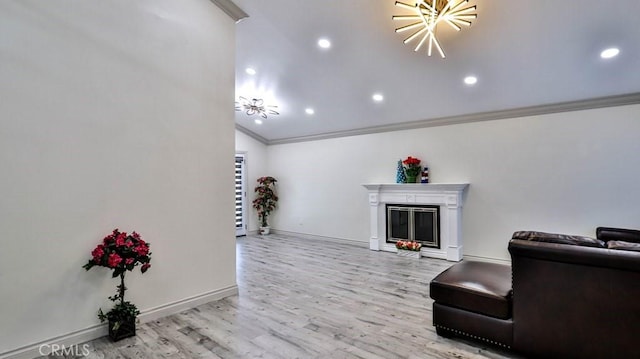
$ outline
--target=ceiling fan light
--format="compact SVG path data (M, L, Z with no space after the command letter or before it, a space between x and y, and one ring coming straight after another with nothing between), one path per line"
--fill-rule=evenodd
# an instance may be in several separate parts
M249 116L258 115L263 118L267 120L268 115L280 115L276 110L277 106L271 105L264 105L264 100L262 99L253 98L250 100L244 97L240 96L239 97L235 104L235 111L244 111ZM261 124L262 120L256 119L256 123ZM260 121L260 123L257 122Z
M473 13L476 9L476 5L464 7L468 4L468 0L421 0L415 2L415 6L398 1L395 2L395 6L415 12L411 15L395 15L391 17L394 20L404 21L411 20L411 24L402 26L395 29L396 32L400 32L421 27L423 28L415 32L402 42L406 44L416 39L423 34L424 34L413 51L418 51L428 38L427 55L430 57L434 46L443 59L445 56L444 52L435 34L437 25L443 22L447 24L457 31L461 30L462 26L470 26L472 20L477 18L477 14ZM416 22L413 20L421 20Z
M395 6L397 6L411 10L414 10L416 6L414 5L407 4L399 1L396 1L395 4Z
M416 27L418 27L422 25L424 23L420 22L416 22L416 23L404 26L396 29L395 31L397 32L401 32L412 29Z

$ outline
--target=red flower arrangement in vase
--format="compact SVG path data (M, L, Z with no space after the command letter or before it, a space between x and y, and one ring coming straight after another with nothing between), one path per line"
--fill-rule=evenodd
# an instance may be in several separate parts
M124 280L126 271L131 271L140 264L141 273L145 273L150 267L151 253L149 249L150 244L143 240L139 234L134 231L130 234L114 229L112 233L106 236L91 253L92 257L83 267L87 271L96 266L101 266L113 270L112 278L120 276L120 284L115 295L108 298L116 303L110 311L104 314L101 308L97 317L102 321L109 320L109 334L115 341L135 334L135 321L140 312L134 304L124 300L125 290Z
M410 156L408 158L402 161L406 178L407 178L407 183L416 183L417 176L421 173L421 160Z

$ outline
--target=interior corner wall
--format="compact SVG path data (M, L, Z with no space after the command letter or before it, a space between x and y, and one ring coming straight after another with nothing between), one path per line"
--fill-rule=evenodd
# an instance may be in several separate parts
M278 179L280 203L274 214L272 227L279 230L369 242L369 205L363 183L395 183L397 161L410 155L422 159L429 166L431 183L471 183L464 198L463 219L464 255L508 261L507 243L513 232L519 230L534 230L595 236L596 226L640 227L640 187L637 182L640 175L640 105L625 106L435 127L269 146L268 156L269 172Z
M151 244L152 268L142 276L139 270L126 274L127 298L144 312L186 299L236 287L233 203L234 112L231 106L234 96L235 23L209 0L76 1L72 0L42 1L7 0L0 2L0 161L2 172L0 179L0 357L30 346L98 326L97 311L112 306L107 297L114 293L117 283L108 269L97 267L88 272L82 269L95 246L116 227L124 231L137 231Z
M251 137L240 131L236 130L235 138L236 142L236 152L245 154L245 177L246 181L248 226L247 231L252 232L257 231L259 227L259 222L256 211L250 206L255 197L254 189L257 184L257 179L264 176L269 176L267 158L267 145Z

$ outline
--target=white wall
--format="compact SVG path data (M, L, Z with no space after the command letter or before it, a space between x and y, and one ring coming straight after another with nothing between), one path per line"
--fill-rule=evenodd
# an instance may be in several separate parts
M128 231L137 230L152 245L152 267L143 277L138 270L127 275L128 298L144 311L235 286L235 244L233 232L233 177L234 131L233 110L235 26L233 21L208 0L77 1L0 0L0 168L0 193L0 355L55 337L97 326L97 308L110 308L107 297L115 292L116 282L105 268L95 268L88 272L81 268L98 242L115 227Z
M268 146L269 172L279 180L280 205L274 216L273 227L280 230L367 242L369 237L368 200L362 183L395 183L396 161L411 154L427 162L432 182L467 182L471 184L464 202L463 229L465 255L508 260L507 243L515 230L531 230L594 235L597 225L640 228L640 187L637 182L640 177L640 105L635 105L510 119L340 138L298 143Z
M254 189L257 184L256 180L261 177L271 175L268 171L267 154L267 146L242 132L236 130L235 138L236 142L236 152L244 153L246 162L245 169L247 200L248 231L257 231L259 227L259 222L256 211L251 205L252 202L255 197Z

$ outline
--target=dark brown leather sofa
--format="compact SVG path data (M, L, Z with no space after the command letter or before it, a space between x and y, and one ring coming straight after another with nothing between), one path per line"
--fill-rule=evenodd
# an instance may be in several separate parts
M434 323L439 334L449 336L459 335L481 340L513 349L528 358L640 358L640 320L640 231L601 227L597 229L597 239L537 232L516 232L508 247L512 261L511 266L464 261L453 266L436 277L430 285L431 295L435 302L433 307Z

